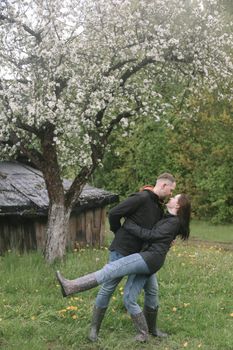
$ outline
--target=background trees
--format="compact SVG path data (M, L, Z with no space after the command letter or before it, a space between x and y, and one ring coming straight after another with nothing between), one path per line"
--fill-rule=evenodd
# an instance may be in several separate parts
M146 121L149 114L156 120L163 119L173 111L179 111L183 107L188 96L198 94L203 87L216 89L220 80L229 78L233 66L227 48L231 43L231 32L227 29L219 11L218 1L180 1L177 7L177 0L148 0L140 1L118 0L107 1L101 0L88 1L28 0L3 0L0 6L0 119L1 127L0 136L2 157L18 154L23 154L43 172L50 200L46 254L46 260L51 261L64 255L67 226L72 207L77 200L84 185L102 160L110 136L116 126L129 127L132 120L138 115ZM64 192L61 175L64 168L75 168L74 182L68 191Z
M219 101L216 95L205 92L201 99L195 100L191 98L189 109L183 110L181 114L173 114L165 120L155 122L152 118L148 118L146 123L139 121L131 131L125 136L120 132L116 131L109 151L104 158L103 167L95 171L94 183L119 193L124 197L128 194L137 190L143 185L149 183L154 184L157 175L162 172L169 171L175 174L178 183L177 192L184 191L191 195L193 212L194 216L210 220L215 223L226 222L232 222L233 206L233 186L232 182L233 150L232 134L233 130L232 103L227 100ZM191 108L193 115L189 114Z

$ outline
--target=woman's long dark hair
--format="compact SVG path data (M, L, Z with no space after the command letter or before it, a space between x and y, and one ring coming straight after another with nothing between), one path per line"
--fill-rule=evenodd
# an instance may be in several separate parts
M185 193L180 194L180 195L178 200L179 208L177 212L177 217L178 215L181 225L181 230L180 235L183 240L187 240L189 238L190 230L189 223L190 225L191 211L191 203L189 198Z

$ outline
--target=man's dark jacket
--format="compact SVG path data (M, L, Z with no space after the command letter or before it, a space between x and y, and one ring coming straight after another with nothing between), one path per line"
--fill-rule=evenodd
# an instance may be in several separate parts
M158 196L153 192L149 190L145 190L133 194L118 205L111 209L109 213L109 217L110 229L115 233L115 237L109 248L111 251L114 250L120 253L125 256L131 254L136 253L141 251L144 243L144 241L138 237L132 236L125 228L121 226L121 218L128 218L130 219L140 226L145 228L150 229L162 218L163 214L163 209Z

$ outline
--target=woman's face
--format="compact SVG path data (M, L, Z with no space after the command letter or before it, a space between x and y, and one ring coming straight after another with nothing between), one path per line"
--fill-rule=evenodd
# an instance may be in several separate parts
M170 198L166 205L168 209L169 208L172 209L177 208L177 210L179 206L179 202L178 204L179 200L180 194L178 194L175 196Z

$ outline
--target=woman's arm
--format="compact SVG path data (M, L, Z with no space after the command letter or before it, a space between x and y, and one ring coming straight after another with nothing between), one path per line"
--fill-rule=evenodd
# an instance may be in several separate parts
M143 228L132 221L133 220L127 219L125 222L123 226L129 233L145 241L152 243L162 241L166 238L170 237L174 238L178 233L179 226L179 222L177 218L175 217L170 217L172 218L163 219L158 222L151 230L144 228Z
M135 193L111 209L109 213L108 220L109 218L110 230L114 233L118 232L117 231L121 226L121 219L125 217L129 216L134 212L142 205L144 204L144 197L141 196L140 193Z

